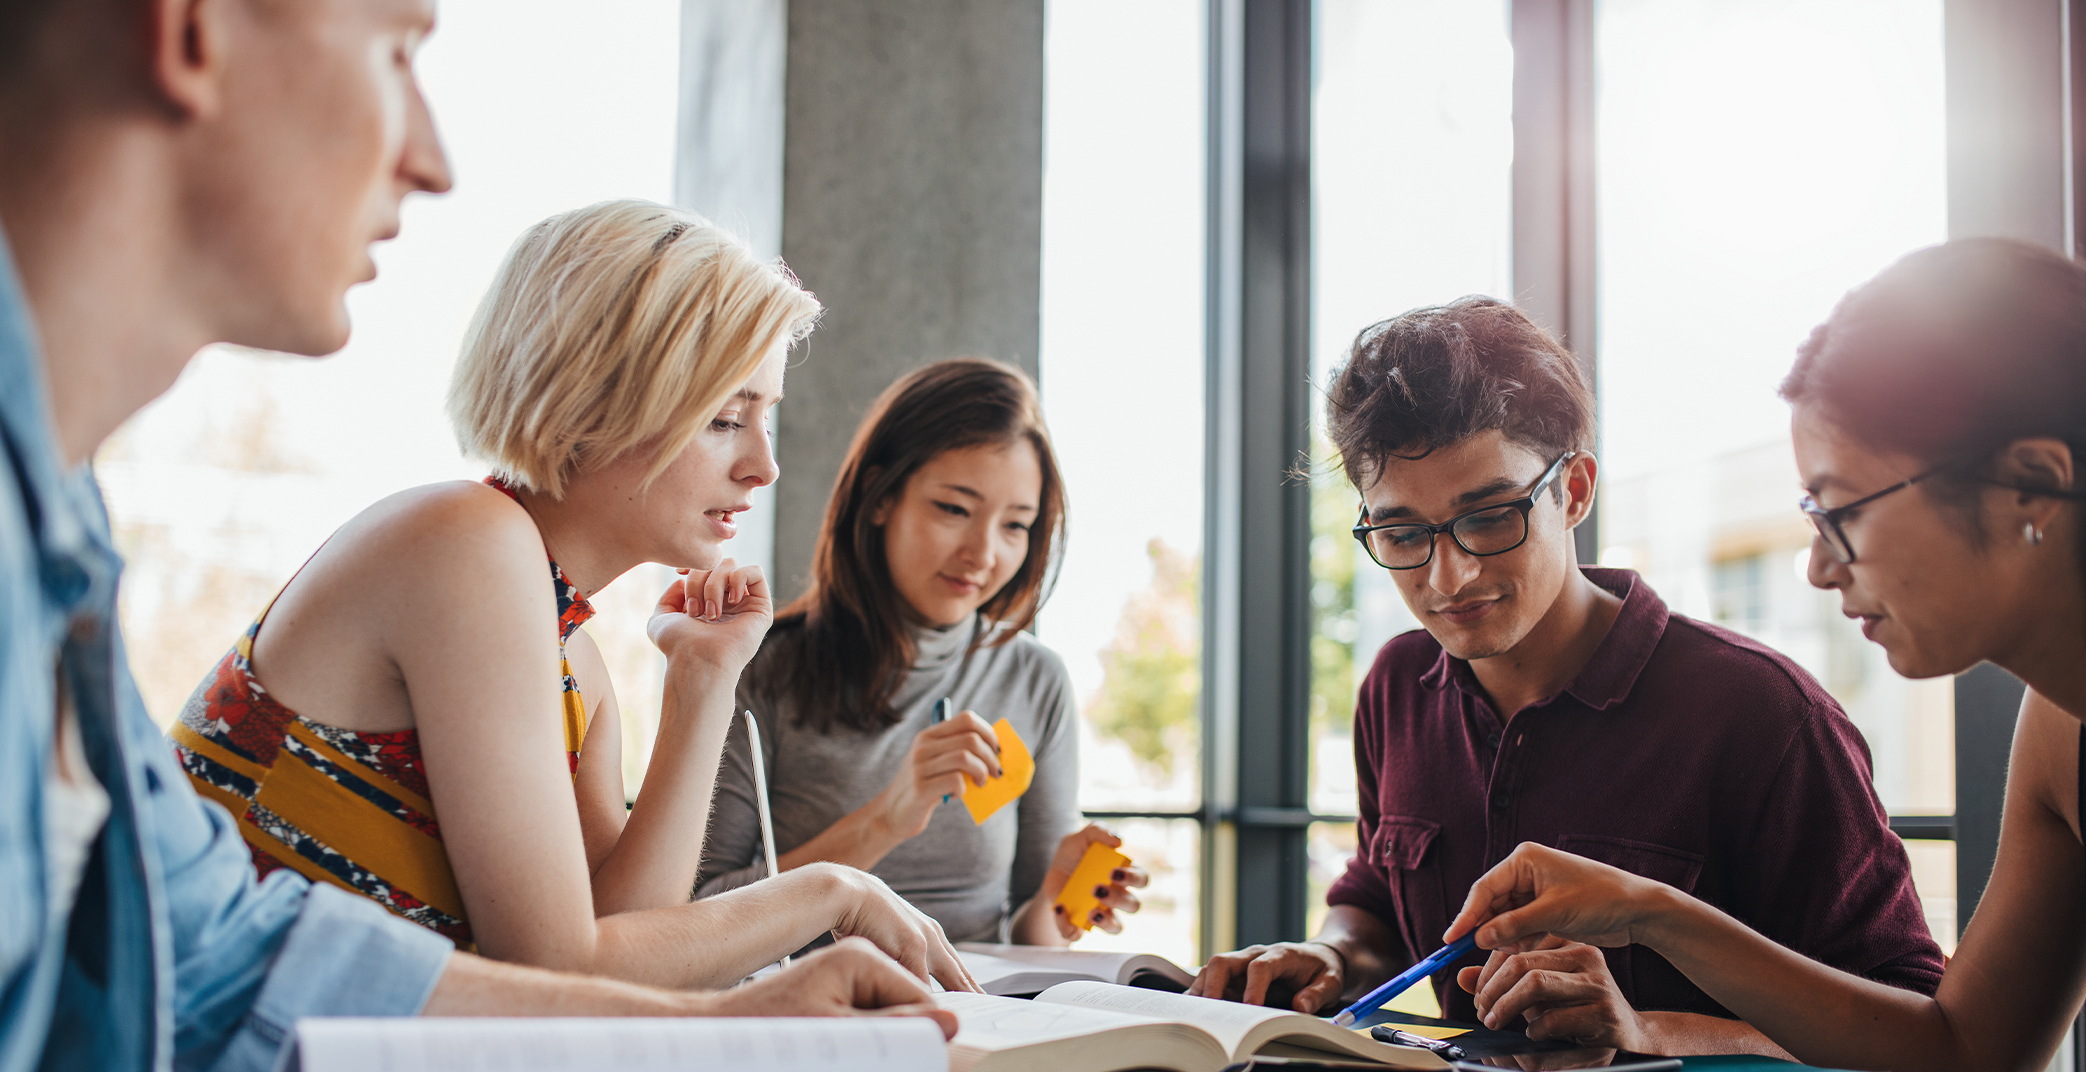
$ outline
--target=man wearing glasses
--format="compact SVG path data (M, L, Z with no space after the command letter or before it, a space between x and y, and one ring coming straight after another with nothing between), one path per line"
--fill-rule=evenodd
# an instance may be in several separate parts
M1386 643L1358 690L1353 732L1360 791L1357 854L1329 893L1327 922L1312 941L1253 947L1211 958L1190 992L1329 1013L1434 951L1472 882L1524 840L1610 863L1690 892L1803 954L1879 981L1931 994L1943 968L1910 879L1909 862L1873 790L1867 747L1831 696L1790 658L1740 635L1672 613L1633 572L1579 567L1571 531L1592 512L1596 479L1592 393L1570 353L1508 304L1470 297L1444 307L1416 310L1363 331L1328 391L1328 430L1363 501L1355 533L1424 627ZM1435 979L1445 1017L1638 1053L1782 1053L1645 947L1597 948L1551 940L1547 948L1473 957Z

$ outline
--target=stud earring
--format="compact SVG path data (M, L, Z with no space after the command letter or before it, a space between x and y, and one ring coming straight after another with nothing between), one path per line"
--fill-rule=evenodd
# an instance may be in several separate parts
M2042 533L2032 522L2024 525L2023 535L2026 541L2031 547L2039 546L2044 538Z

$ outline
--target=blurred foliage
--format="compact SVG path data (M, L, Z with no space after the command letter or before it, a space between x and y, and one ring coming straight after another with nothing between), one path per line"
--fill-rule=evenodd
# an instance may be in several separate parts
M1312 667L1310 712L1313 738L1329 731L1345 735L1351 725L1356 685L1354 644L1359 632L1355 596L1355 572L1358 548L1351 531L1358 513L1358 495L1336 466L1321 463L1311 485L1311 528L1310 654ZM1321 440L1319 457L1330 457L1330 445Z
M1199 557L1174 549L1155 537L1146 547L1154 569L1150 585L1127 600L1112 643L1099 655L1105 677L1087 716L1097 732L1123 741L1139 760L1171 778L1176 753L1193 753L1200 690Z

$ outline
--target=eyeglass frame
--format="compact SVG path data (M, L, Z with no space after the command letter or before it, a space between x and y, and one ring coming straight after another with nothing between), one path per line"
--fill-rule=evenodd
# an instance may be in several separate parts
M1574 450L1562 454L1536 482L1525 496L1519 499L1482 506L1458 515L1438 525L1414 521L1400 521L1369 525L1367 504L1362 505L1359 520L1350 532L1373 561L1382 568L1399 571L1422 568L1432 563L1439 535L1447 534L1460 550L1473 557L1490 557L1510 552L1524 545L1531 530L1530 515L1538 499L1563 471L1566 463L1582 452ZM1454 527L1468 518L1501 509L1515 509L1523 519L1523 532L1519 540L1507 547L1494 551L1480 552L1472 550L1455 534ZM1368 538L1373 532L1393 528L1425 529L1428 534L1428 554L1421 562L1407 566L1392 566L1381 562Z
M1956 465L1956 460L1934 466L1900 482L1837 507L1824 508L1808 492L1799 500L1798 508L1810 522L1823 543L1843 565L1853 565L1858 558L1850 540L1841 527L1842 520L1850 512L1928 479Z

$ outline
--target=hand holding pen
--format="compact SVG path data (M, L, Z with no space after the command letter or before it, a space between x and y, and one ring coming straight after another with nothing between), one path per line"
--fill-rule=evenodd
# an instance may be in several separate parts
M921 731L915 738L896 777L874 802L882 822L899 838L909 838L924 831L936 808L964 791L965 783L982 786L988 779L1002 774L997 736L991 725L972 711L961 711Z

